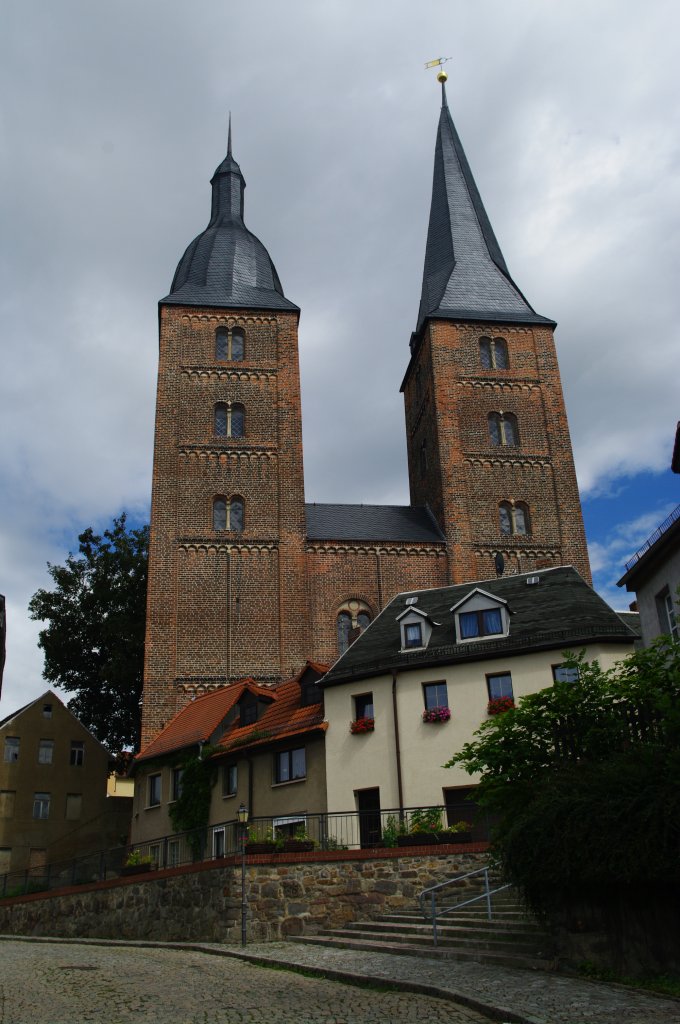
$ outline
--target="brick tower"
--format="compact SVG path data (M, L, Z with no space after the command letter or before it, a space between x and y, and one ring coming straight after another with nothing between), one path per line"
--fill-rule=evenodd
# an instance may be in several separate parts
M553 338L554 322L536 313L513 282L490 224L449 111L442 80L442 108L437 135L431 207L417 329L411 339L411 356L402 387L405 403L411 504L430 506L446 539L450 582L489 578L502 566L504 572L523 572L550 565L571 564L590 582L590 571L566 414Z
M284 296L276 270L264 246L245 226L243 219L244 179L232 155L230 127L227 156L212 177L212 207L209 225L188 247L177 268L169 295L159 302L159 364L154 455L142 742L147 742L194 693L252 674L264 682L290 674L303 662L309 648L307 599L304 585L305 525L300 390L297 341L299 309Z

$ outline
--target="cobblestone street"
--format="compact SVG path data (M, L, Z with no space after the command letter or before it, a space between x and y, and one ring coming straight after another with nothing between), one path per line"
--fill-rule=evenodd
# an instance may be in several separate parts
M488 1018L446 1001L411 993L378 991L256 966L230 958L216 957L186 950L9 941L0 942L0 1024L83 1024L87 1022L114 1024L277 1024L281 1022L336 1024L398 1024L425 1020L437 1024L479 1024Z

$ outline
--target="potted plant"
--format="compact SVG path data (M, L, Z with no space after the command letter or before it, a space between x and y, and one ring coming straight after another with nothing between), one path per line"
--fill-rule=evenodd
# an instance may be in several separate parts
M282 852L311 852L314 848L314 841L310 839L304 824L300 824L292 837L283 838Z
M437 842L437 834L441 829L441 809L436 807L418 808L410 814L408 833L397 835L397 846L403 846L432 845Z
M362 734L374 731L375 725L374 718L364 717L360 717L355 720L350 722L350 732L353 734Z
M457 843L470 842L472 834L472 824L465 820L461 820L438 833L438 842L451 843Z
M422 714L422 720L426 723L442 723L450 720L451 716L451 708L447 707L438 707L425 709Z
M265 831L263 836L259 835L257 829L253 828L249 829L245 847L247 853L256 854L272 853L277 849L277 844L273 834L273 830L270 826Z
M487 708L488 715L491 716L506 712L515 708L514 700L510 697L498 697L489 700Z
M154 860L150 855L144 855L138 850L132 850L128 856L125 863L121 869L121 876L125 876L130 875L148 872L156 867Z

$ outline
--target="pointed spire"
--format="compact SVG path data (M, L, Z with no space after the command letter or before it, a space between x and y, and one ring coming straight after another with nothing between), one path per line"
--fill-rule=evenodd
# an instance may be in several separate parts
M553 323L535 312L512 280L483 204L449 110L444 79L442 75L442 105L436 141L432 196L418 324L418 331L428 317L456 320L492 320L508 322L532 322Z
M230 157L232 156L232 132L231 115L231 111L229 111L228 126L228 141L227 156Z

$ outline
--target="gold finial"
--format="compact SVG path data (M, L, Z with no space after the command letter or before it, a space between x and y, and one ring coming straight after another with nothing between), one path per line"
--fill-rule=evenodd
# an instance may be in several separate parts
M444 58L440 57L426 63L424 68L427 70L436 67L440 68L437 74L437 80L443 84L448 80L448 73L443 69L443 64L449 61L452 58Z

